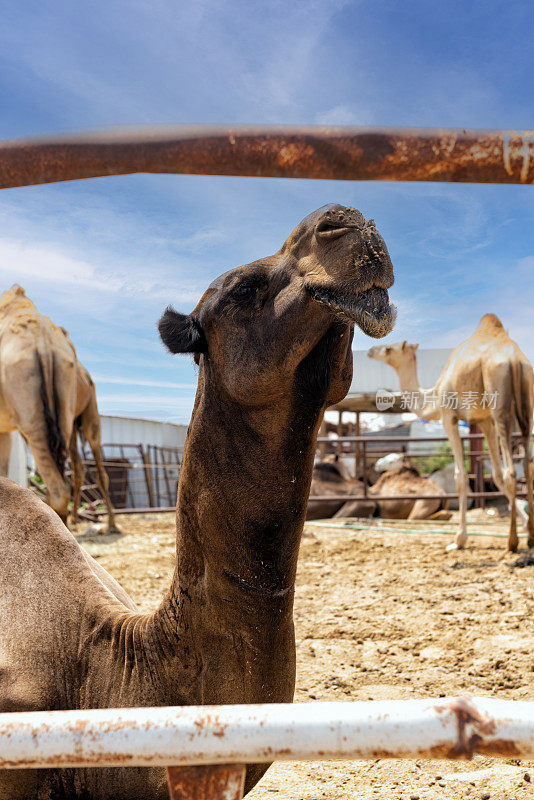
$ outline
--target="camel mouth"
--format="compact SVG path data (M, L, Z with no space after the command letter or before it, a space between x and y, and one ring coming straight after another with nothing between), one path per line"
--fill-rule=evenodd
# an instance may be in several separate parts
M346 320L357 324L366 335L375 338L382 338L391 332L395 324L397 311L395 306L389 302L389 296L386 288L372 287L354 296L338 293L323 287L309 287L309 291L315 301L325 306L337 316L341 316Z

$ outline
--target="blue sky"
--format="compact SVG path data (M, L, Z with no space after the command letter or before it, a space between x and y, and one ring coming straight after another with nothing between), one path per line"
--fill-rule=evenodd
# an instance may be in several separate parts
M166 303L188 312L212 278L227 269L274 252L303 215L328 202L350 203L375 220L388 243L397 276L390 296L399 306L398 323L390 341L406 338L427 347L453 346L472 332L483 313L495 312L529 357L534 360L534 192L533 187L269 180L263 179L140 175L8 190L0 193L0 284L3 289L18 281L41 310L69 330L80 357L95 377L101 412L187 422L195 393L196 373L189 358L167 356L157 338L155 324ZM3 0L0 30L0 138L83 130L105 126L198 123L338 124L534 128L534 50L531 42L534 8L529 2L417 2L413 0L248 2L233 0L95 0L83 4L54 0ZM358 331L354 347L361 350L372 343Z

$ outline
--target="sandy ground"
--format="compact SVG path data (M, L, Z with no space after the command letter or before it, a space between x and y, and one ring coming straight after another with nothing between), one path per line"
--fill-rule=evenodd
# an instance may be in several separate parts
M361 522L362 530L344 530L307 523L300 558L295 613L297 644L297 701L423 698L469 693L511 699L534 699L534 568L524 548L516 555L505 553L506 539L474 535L463 553L444 553L454 523L394 523L376 520L373 529ZM534 797L534 763L476 757L472 762L376 760L367 762L279 763L273 766L250 795L251 800L337 798L441 799L470 797L497 800ZM78 539L122 584L141 608L150 611L158 601L170 579L174 558L174 516L169 514L118 517L124 535L120 538L80 533ZM474 510L470 530L504 532L505 524ZM416 534L402 531L417 528Z

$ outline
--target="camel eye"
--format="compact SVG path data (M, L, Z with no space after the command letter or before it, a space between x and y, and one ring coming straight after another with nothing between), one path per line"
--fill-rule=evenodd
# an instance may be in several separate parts
M267 286L268 281L266 275L262 272L257 272L242 277L230 290L230 297L236 304L244 304L257 302L260 294Z
M257 293L259 288L258 284L253 284L241 283L235 287L232 291L232 295L235 299L240 300L244 300L253 299Z

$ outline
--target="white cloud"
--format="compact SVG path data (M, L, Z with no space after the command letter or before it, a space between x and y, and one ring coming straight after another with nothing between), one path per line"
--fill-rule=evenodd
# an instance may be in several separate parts
M107 265L96 265L72 255L61 246L38 241L39 234L36 230L25 239L0 238L0 279L4 286L17 282L26 289L28 284L43 283L49 286L55 283L61 287L73 287L84 290L84 302L87 302L87 291L98 293L108 293L130 297L141 297L149 295L152 301L157 299L167 302L171 299L176 303L193 304L197 302L202 293L204 287L189 280L181 280L179 287L173 286L171 291L162 274L149 278L145 277L146 268L132 264L128 271L120 268L115 271Z
M372 109L364 107L363 105L358 104L357 109L353 109L345 104L339 104L331 108L317 114L314 121L316 124L330 126L342 125L361 126L369 126L374 124L376 117Z
M16 282L24 286L25 279L38 279L52 283L71 284L83 287L88 287L96 291L109 291L116 292L124 289L123 283L109 274L99 273L95 267L89 263L71 256L60 249L48 244L29 244L25 241L6 238L0 238L0 272L4 274L17 274Z

